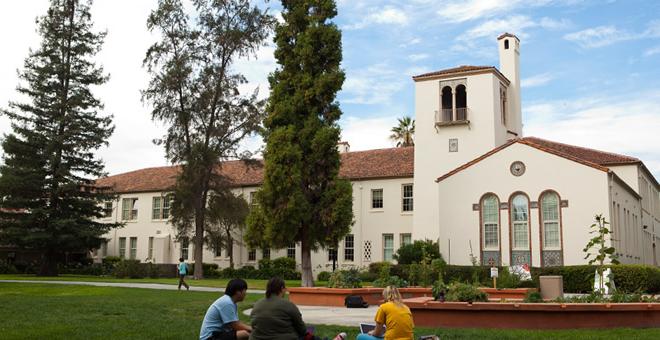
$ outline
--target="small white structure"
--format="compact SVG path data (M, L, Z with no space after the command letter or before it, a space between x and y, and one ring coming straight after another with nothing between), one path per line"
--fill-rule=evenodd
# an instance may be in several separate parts
M438 240L445 260L452 264L470 265L470 244L478 245L473 254L484 264L542 266L585 264L583 248L590 238L589 229L595 214L600 213L612 223L613 241L621 262L658 265L660 233L660 185L640 160L632 157L523 136L519 70L520 40L507 32L499 37L500 69L490 66L462 66L415 76L415 147L349 152L348 143L339 144L343 163L339 175L352 181L355 224L337 250L321 250L313 254L312 262L316 272L329 269L335 256L341 267L362 267L377 261L390 261L398 248L414 239ZM169 206L166 196L173 185L179 167L143 169L100 179L99 184L112 186L120 196L119 201L107 203L107 220L125 221L128 226L109 232L107 247L98 252L99 256L114 255L173 264L180 257L191 259L192 247L188 242L175 242L172 226L168 224ZM234 184L234 192L250 202L263 179L263 164L249 165L239 161L224 162L221 172ZM236 265L256 265L260 258L287 256L300 260L298 244L285 249L247 249L240 241L243 235L236 235L234 253ZM204 262L214 262L223 267L229 265L225 249L204 250Z

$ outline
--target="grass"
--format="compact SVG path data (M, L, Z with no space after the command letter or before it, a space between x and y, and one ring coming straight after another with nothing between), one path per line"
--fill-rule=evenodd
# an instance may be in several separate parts
M39 277L34 275L20 274L15 275L1 274L0 280L26 280L49 281L72 281L95 282L108 282L131 283L152 283L178 285L178 278L155 278L133 279L122 279L106 276L70 275L61 275L57 277ZM229 281L229 279L209 279L195 280L189 278L185 280L190 286L211 287L215 287L224 289ZM249 289L265 289L268 280L263 280L247 279ZM301 280L286 280L287 287L300 287ZM323 282L318 282L318 284L326 284Z
M33 338L62 339L106 339L110 338L133 339L193 339L198 337L202 319L207 308L220 295L212 292L194 292L83 286L67 286L43 284L0 283L0 332L2 339L29 339ZM640 339L660 339L660 329L627 329L547 331L472 329L430 329L416 328L415 335L436 334L443 339L605 339L619 338ZM356 339L357 327L316 325L317 335L331 337L342 331L347 332L350 339ZM253 306L262 294L249 294L247 300L239 304L242 321L250 322L242 311Z

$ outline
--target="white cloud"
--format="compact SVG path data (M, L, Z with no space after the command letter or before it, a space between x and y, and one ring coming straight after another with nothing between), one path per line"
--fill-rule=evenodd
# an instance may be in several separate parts
M408 56L408 59L412 61L418 61L426 59L430 57L428 54L424 53L420 54L412 54Z
M351 151L357 151L392 147L396 145L389 139L390 131L397 123L397 117L393 116L370 118L361 118L346 116L340 123L342 129L341 140L349 142Z
M390 6L386 6L385 8L379 9L371 9L369 14L368 14L360 21L354 24L341 27L344 29L350 30L355 29L361 29L374 24L378 24L397 25L404 26L408 24L409 18L407 14L404 10Z
M527 78L521 80L521 86L524 88L535 87L544 85L551 81L554 77L549 73L542 73L544 74L540 74Z
M486 21L470 29L465 33L457 38L460 40L474 40L480 38L492 38L502 33L507 32L513 33L517 35L521 38L527 37L526 29L533 28L556 29L563 29L571 24L565 19L560 20L544 17L539 20L523 15L515 15L502 19L495 19Z
M525 135L529 135L586 147L638 157L644 161L647 166L656 176L660 178L660 154L657 149L660 144L660 108L656 105L660 98L660 90L642 93L607 97L594 97L576 98L569 101L551 101L535 103L523 108L525 116Z
M619 29L612 25L600 26L594 27L571 33L565 35L564 39L574 42L584 48L596 48L606 46L620 42L634 40L660 37L660 21L656 20L648 23L646 29L642 32L637 33Z
M656 47L651 48L645 51L644 54L645 57L649 57L658 54L660 54L660 46L656 46Z
M347 77L342 89L342 103L363 104L382 104L391 102L392 95L396 92L403 88L406 84L403 80L403 76L396 70L384 63L380 63L368 67L364 69L360 69L354 72L347 70Z
M451 22L462 22L482 18L487 18L506 13L512 13L514 9L525 7L533 7L546 5L552 3L552 0L469 0L467 1L461 1L450 3L442 3L442 7L436 12L443 18Z

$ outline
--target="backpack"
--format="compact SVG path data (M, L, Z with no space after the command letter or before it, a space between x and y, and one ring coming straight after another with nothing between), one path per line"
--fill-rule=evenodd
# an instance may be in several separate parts
M362 296L356 295L350 295L352 296L347 296L345 299L345 306L348 308L366 308L368 307L368 303L363 300Z

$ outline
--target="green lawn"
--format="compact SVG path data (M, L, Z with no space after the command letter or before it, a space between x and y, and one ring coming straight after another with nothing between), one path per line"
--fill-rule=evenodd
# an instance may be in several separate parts
M208 306L218 297L218 293L154 290L107 287L77 286L42 284L0 283L0 338L5 339L142 339L197 339L203 316ZM454 330L418 328L416 335L437 333L443 339L590 339L660 339L660 329L639 329L546 331L460 329ZM317 333L322 336L332 336L341 331L347 332L352 340L357 334L357 327L317 326ZM245 302L239 304L241 310L248 308L262 295L252 293ZM247 322L247 317L241 313L241 318Z
M0 280L28 280L51 281L73 281L96 282L112 282L135 283L154 283L178 285L178 278L160 278L154 279L150 278L140 279L120 279L112 277L105 277L81 275L61 275L57 277L38 277L34 275L8 275L4 274L0 276ZM230 279L209 279L195 280L189 278L185 281L192 286L215 287L224 289ZM268 280L252 280L247 280L249 289L265 289ZM300 287L300 280L286 280L287 287ZM319 284L325 284L325 282L319 282Z

